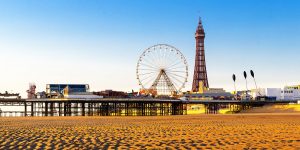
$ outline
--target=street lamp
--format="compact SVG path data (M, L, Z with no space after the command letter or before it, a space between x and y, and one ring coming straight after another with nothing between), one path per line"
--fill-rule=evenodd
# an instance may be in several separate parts
M244 74L244 76L246 83L246 100L248 100L248 87L247 78L247 74L245 70L243 74Z
M235 94L234 92L235 96L236 101L237 100L237 96L236 85L236 81L235 83L236 79L236 75L234 73L232 77L233 78L234 84Z
M257 93L258 91L259 96L261 96L260 90L259 92L258 90L257 83L256 83L254 71L252 70L250 70L250 73L254 80L256 88Z

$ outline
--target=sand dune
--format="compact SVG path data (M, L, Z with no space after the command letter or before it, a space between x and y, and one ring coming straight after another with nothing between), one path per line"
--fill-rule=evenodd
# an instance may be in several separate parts
M235 115L204 115L172 116L150 117L54 117L0 118L0 149L64 149L160 149L242 149L251 149L272 148L277 149L281 148L288 149L300 149L300 114L237 114Z

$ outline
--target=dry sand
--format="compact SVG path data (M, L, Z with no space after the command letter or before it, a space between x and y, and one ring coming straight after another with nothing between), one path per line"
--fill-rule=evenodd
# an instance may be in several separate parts
M97 149L256 149L266 148L283 149L300 149L300 114L237 114L233 115L198 115L176 116L144 117L49 117L5 118L0 118L0 149Z
M279 105L275 105L271 104L272 105L266 105L262 107L257 107L247 110L242 111L241 113L300 113L300 106L299 104L295 104L281 105L283 104Z

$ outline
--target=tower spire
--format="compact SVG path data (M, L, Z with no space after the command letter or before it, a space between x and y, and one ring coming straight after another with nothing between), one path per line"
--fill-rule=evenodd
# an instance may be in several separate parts
M196 32L202 32L200 31L204 32L203 25L202 24L202 20L200 16L199 19L197 30Z
M198 22L199 26L201 24L202 26L202 21L200 15L199 17L199 24Z

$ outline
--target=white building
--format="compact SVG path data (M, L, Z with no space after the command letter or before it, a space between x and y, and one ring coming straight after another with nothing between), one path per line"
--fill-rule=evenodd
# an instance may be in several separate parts
M268 97L272 99L275 98L277 100L300 100L300 89L297 89L289 87L284 87L283 89L279 88L263 88L251 90L251 95L254 99L259 96L264 97Z
M284 87L284 88L281 92L281 99L284 100L300 100L300 90L298 89L296 89L288 87Z
M276 97L276 100L280 100L281 98L281 88L266 88L265 91L267 97Z
M251 90L251 95L253 98L260 97L258 96L262 97L266 97L275 98L276 100L280 100L281 98L281 89L279 88L258 88L260 89L255 89Z

